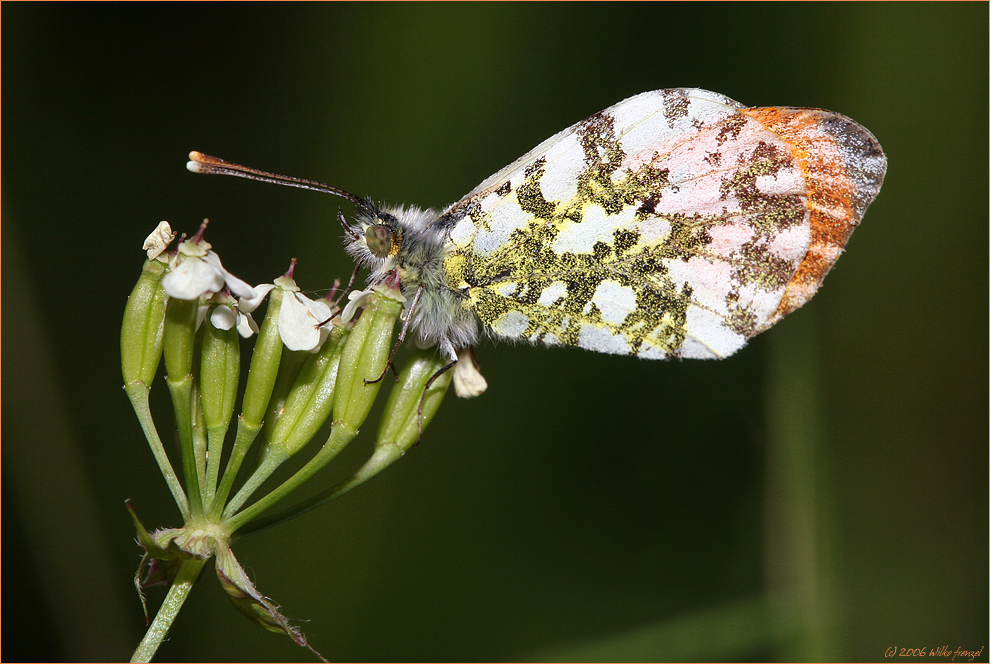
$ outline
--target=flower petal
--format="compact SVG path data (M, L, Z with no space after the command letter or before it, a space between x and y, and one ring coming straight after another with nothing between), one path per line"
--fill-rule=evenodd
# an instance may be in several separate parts
M239 297L252 298L256 297L256 291L250 284L225 271L224 273L227 285L233 294Z
M239 311L237 317L237 328L238 332L242 338L248 338L259 332L259 327L251 315Z
M233 310L228 306L223 305L214 307L210 315L211 324L216 328L222 330L230 330L236 322L236 316Z
M319 347L322 342L321 335L318 324L329 318L329 308L327 307L327 317L320 320L300 298L307 299L297 293L285 292L279 312L279 332L285 346L291 350L305 350L309 351Z
M354 316L359 308L364 306L371 295L374 291L370 288L365 290L354 290L347 294L348 302L345 306L341 314L341 320L343 324L348 323Z
M211 305L207 304L203 304L198 307L197 312L196 329L199 330L201 326L206 319L211 309Z
M274 284L263 284L258 286L254 287L255 297L243 297L238 300L238 309L245 313L251 313L256 309L275 286Z
M209 251L203 259L215 267L220 273L233 294L237 296L252 299L256 297L257 295L253 287L246 282L238 278L224 268L218 255L214 251Z
M218 292L223 286L223 279L213 266L196 257L187 257L163 277L162 285L167 294L171 297L183 300L194 300L208 292Z
M300 293L293 294L307 309L316 320L318 324L329 320L332 316L333 312L330 306L323 300L313 300Z

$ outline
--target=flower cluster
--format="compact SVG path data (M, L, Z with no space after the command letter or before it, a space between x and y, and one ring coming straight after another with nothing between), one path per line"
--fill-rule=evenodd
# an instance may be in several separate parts
M257 532L321 505L369 479L403 455L418 439L435 414L453 377L459 389L478 391L480 383L470 370L454 375L433 351L417 350L405 361L385 404L372 457L346 480L276 515L262 515L327 464L357 435L374 403L389 366L393 330L405 303L397 290L383 285L350 293L342 311L331 295L313 300L304 294L294 280L295 261L285 274L264 285L252 286L229 272L204 237L206 221L194 236L167 250L176 237L165 221L144 242L149 255L125 308L121 337L123 386L184 521L181 527L148 532L132 512L145 555L135 580L143 601L143 589L163 582L170 592L134 655L134 661L148 661L167 634L172 620L207 561L215 556L218 576L231 601L246 615L269 630L284 633L306 647L305 637L252 583L230 550L231 536ZM150 410L149 393L163 359L177 429L179 473L163 443ZM282 464L309 446L330 420L329 435L297 472L260 498L255 494ZM242 338L254 340L243 389L239 395ZM250 450L254 450L250 471L239 486L236 481ZM268 303L260 324L252 318L264 301ZM241 404L234 431L230 431L237 401Z

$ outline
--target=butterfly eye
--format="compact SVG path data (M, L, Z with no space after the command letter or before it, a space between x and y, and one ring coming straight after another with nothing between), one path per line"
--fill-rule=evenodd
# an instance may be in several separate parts
M379 258L385 258L392 253L393 243L393 238L391 230L385 226L380 224L376 224L367 228L366 235L366 243L371 253Z

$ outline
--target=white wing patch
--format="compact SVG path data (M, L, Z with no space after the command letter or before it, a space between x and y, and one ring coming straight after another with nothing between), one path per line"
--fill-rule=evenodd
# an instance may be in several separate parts
M517 311L508 311L494 322L493 329L498 335L510 338L517 338L523 335L529 324L528 317L522 313Z
M582 348L599 352L618 354L628 354L630 350L628 343L622 334L612 334L607 330L593 325L585 324L580 330L577 345Z
M505 245L508 241L512 232L526 226L529 220L527 216L516 201L510 199L493 208L492 213L485 227L478 230L474 238L474 249L476 253L482 256L490 255Z
M551 307L561 298L566 294L567 288L563 282L555 281L546 287L538 298L537 302L540 306L547 307Z
M622 209L618 214L610 215L599 205L593 203L586 206L579 221L566 218L562 220L559 232L553 245L553 249L558 254L569 253L578 253L589 254L593 252L596 244L602 242L611 242L615 230L628 226L634 219L636 211L631 206Z
M597 306L604 321L614 325L621 325L636 308L636 291L631 287L622 285L617 282L609 280L603 280L598 286L591 300L591 304Z

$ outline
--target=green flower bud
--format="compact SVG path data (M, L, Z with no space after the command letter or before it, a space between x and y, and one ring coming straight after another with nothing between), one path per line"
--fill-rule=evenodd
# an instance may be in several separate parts
M176 299L170 296L166 309L163 352L167 375L167 384L172 400L184 474L190 510L194 516L202 514L201 482L199 476L199 468L206 467L197 458L193 429L196 415L193 405L193 378L192 369L196 333L197 301Z
M435 414L450 384L452 372L437 373L448 365L433 351L420 350L407 360L396 385L391 391L384 410L374 453L354 474L329 489L314 496L296 507L297 513L301 513L331 500L367 481L399 459L412 446L418 441L421 432L420 425L424 429ZM266 520L259 520L256 529L267 526ZM422 402L422 410L420 419L420 406Z
M260 429L276 380L283 347L279 332L278 316L284 291L276 288L269 293L266 313L254 347L243 402L242 418L247 426Z
M200 357L201 369L199 378L201 403L205 424L208 430L220 429L225 431L229 425L233 413L239 382L240 360L240 351L239 336L236 329L232 327L226 330L220 329L207 321L204 325Z
M162 356L166 295L160 283L166 269L166 263L158 259L152 259L145 262L140 276L127 301L125 308L121 333L121 359L122 371L125 387L139 382L150 387Z
M413 356L405 360L397 383L391 390L383 412L376 442L377 447L395 445L402 453L418 442L421 433L427 426L437 411L449 387L453 373L449 369L438 375L439 371L447 366L447 362L433 349L416 351Z
M299 372L283 403L278 416L270 430L268 436L270 446L281 446L288 455L293 455L309 442L328 418L333 404L339 366L348 333L342 328L336 328L317 354L311 355Z
M300 372L312 356L312 353L305 351L294 351L284 350L282 355L277 377L265 416L263 429L266 438L271 441L275 425L281 417L284 411L285 403L290 391L293 387Z
M368 295L368 301L357 323L345 342L340 364L333 410L334 428L341 427L344 432L356 433L369 413L380 387L380 379L386 370L392 343L392 329L403 308L398 291L377 285Z
M166 370L170 382L178 382L191 375L195 342L198 305L197 301L168 298L166 309L163 337L163 351Z

